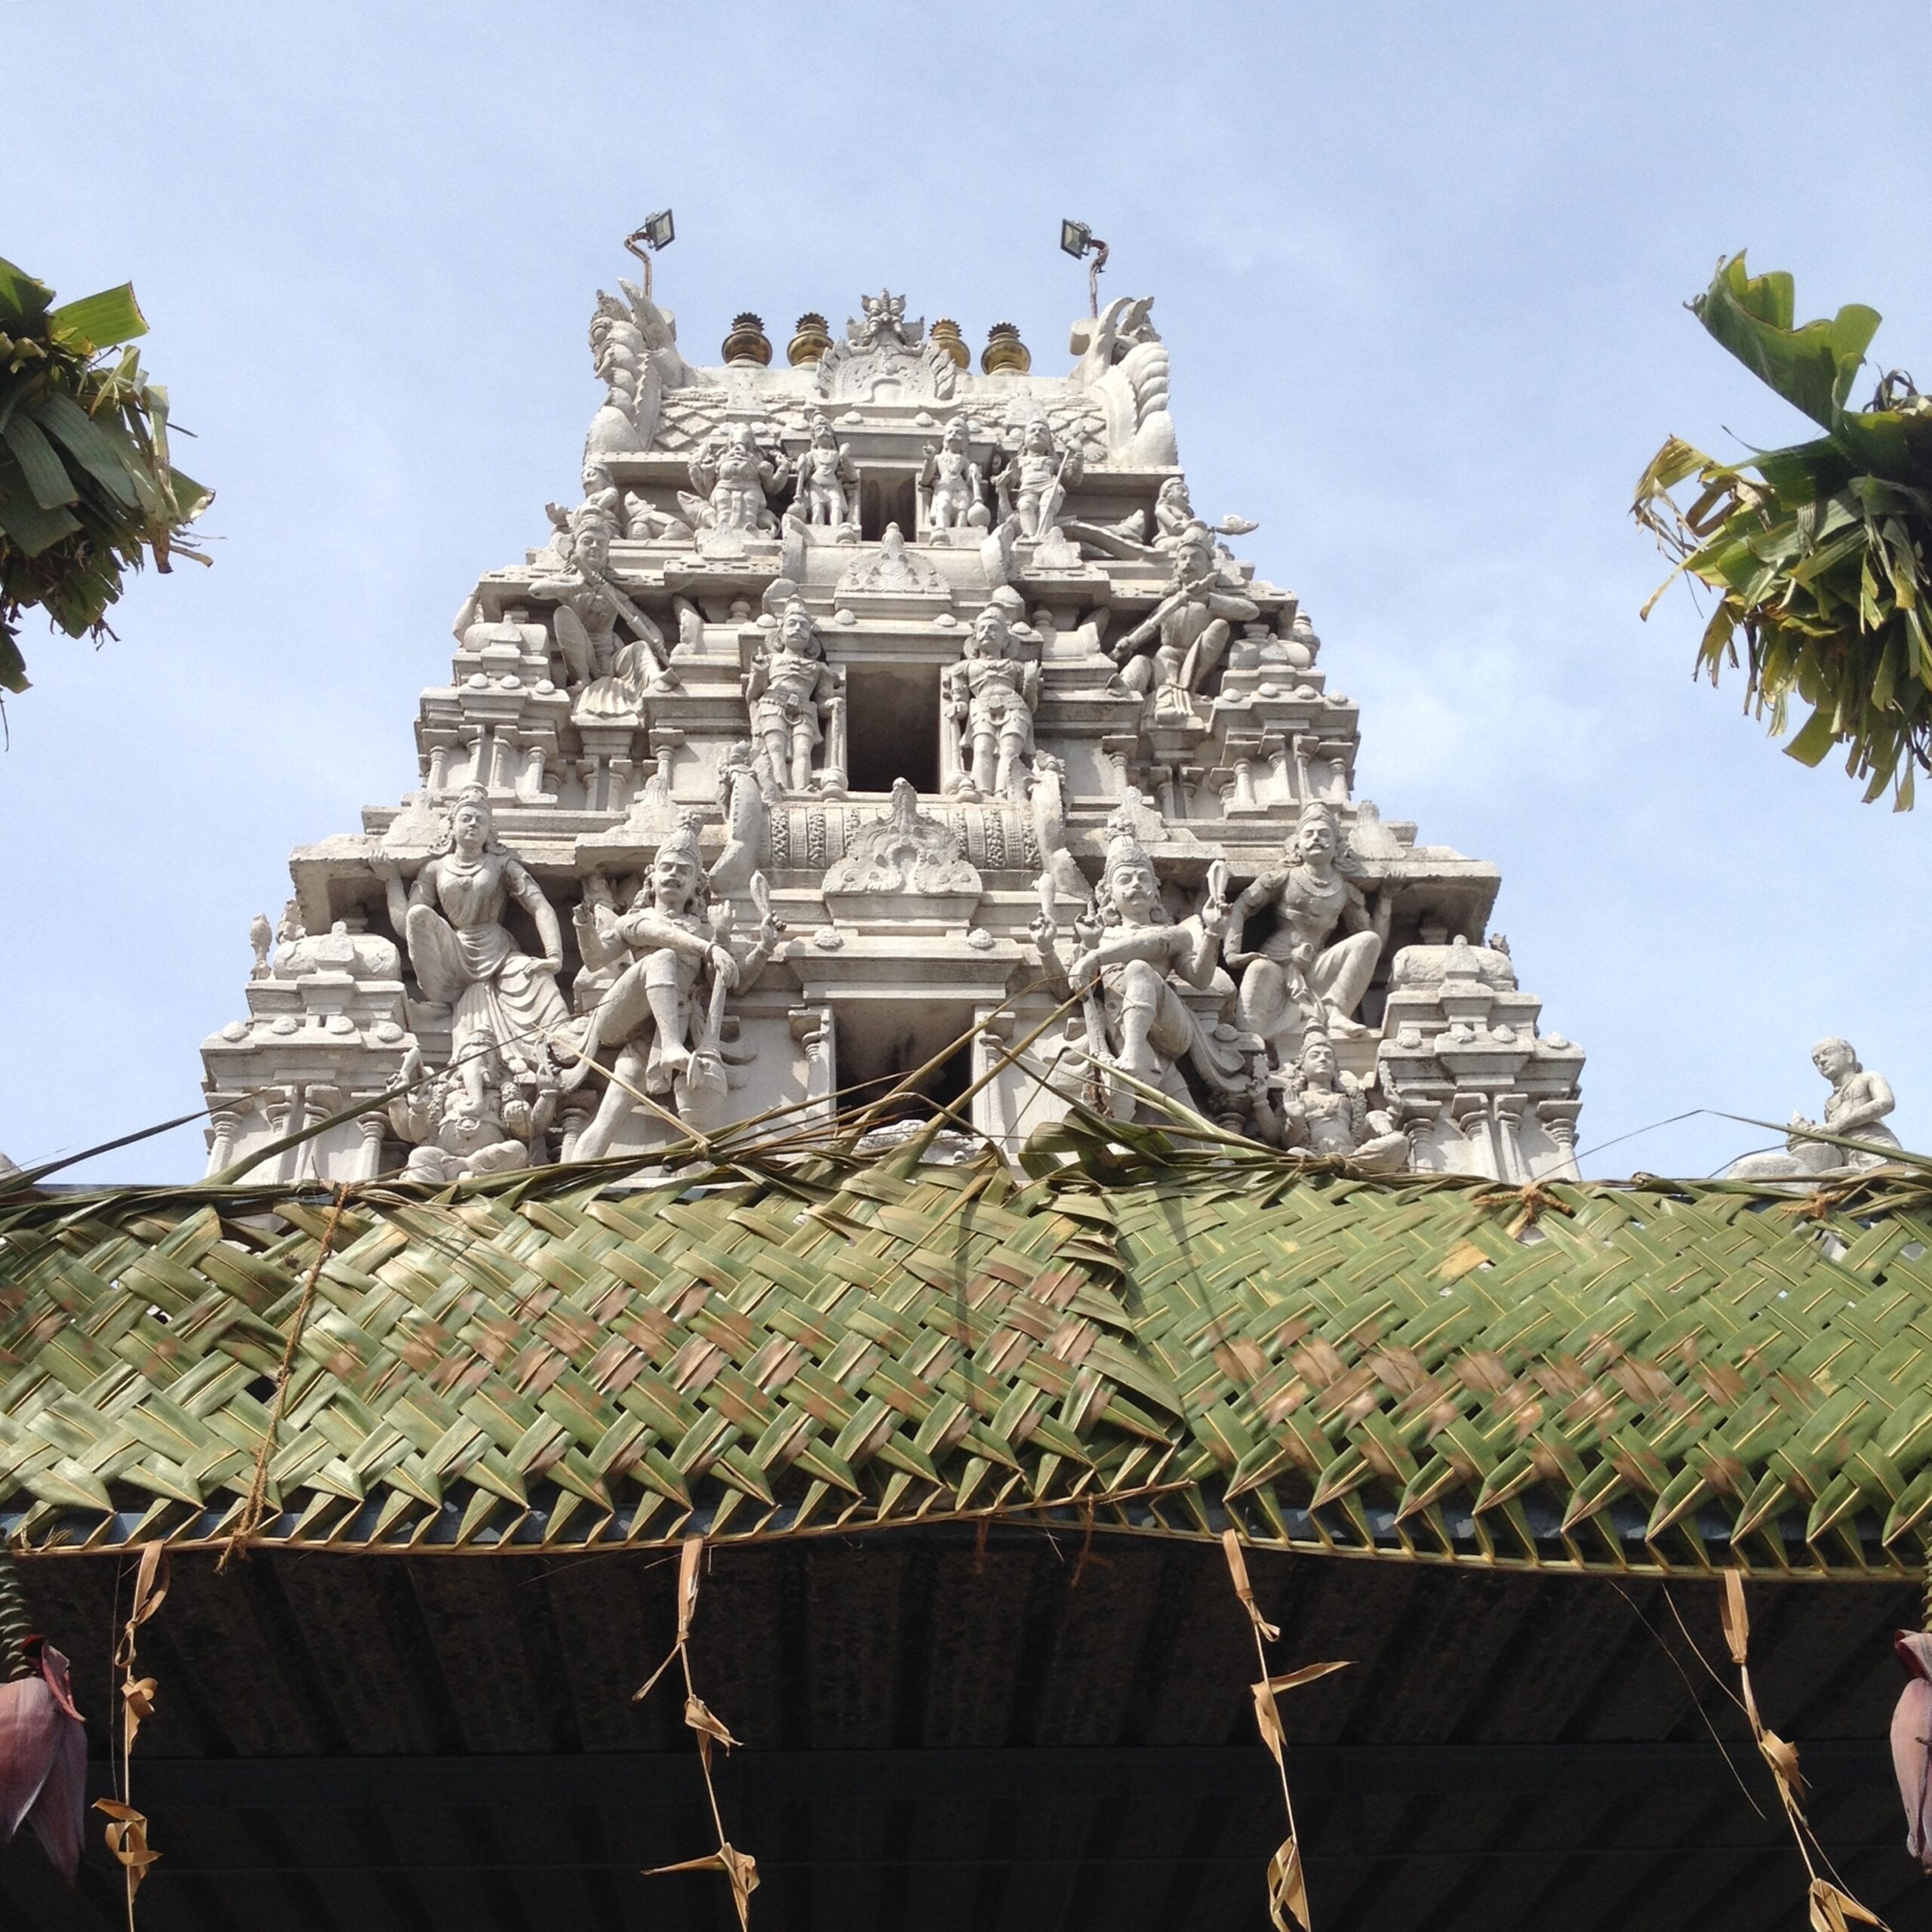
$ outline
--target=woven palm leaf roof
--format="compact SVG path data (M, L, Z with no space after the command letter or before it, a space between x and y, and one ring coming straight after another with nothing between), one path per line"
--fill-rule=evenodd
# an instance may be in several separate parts
M231 1536L259 1481L249 1533L290 1546L480 1551L798 1534L980 1515L1193 1537L1235 1524L1255 1542L1426 1561L1657 1571L1736 1563L1772 1574L1916 1574L1932 1489L1932 1186L1909 1168L1806 1198L1740 1185L1649 1181L1509 1190L1457 1178L1377 1180L1224 1146L1191 1151L1150 1129L1095 1131L1073 1122L1018 1177L993 1160L955 1168L816 1155L703 1163L643 1180L558 1168L442 1192L374 1183L337 1195L229 1187L15 1198L0 1218L0 1503L6 1530L32 1548L84 1549L160 1537L191 1546Z

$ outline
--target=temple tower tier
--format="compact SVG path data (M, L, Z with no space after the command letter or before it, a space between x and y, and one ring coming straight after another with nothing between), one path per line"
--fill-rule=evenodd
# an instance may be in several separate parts
M1008 1155L1077 1103L1124 1121L1190 1115L1285 1149L1348 1158L1371 1169L1573 1178L1582 1049L1540 1025L1502 938L1485 937L1499 876L1355 795L1357 707L1330 687L1307 614L1229 547L1255 525L1195 512L1168 412L1168 354L1140 298L1075 325L1066 374L1037 376L1015 330L998 325L977 374L956 325L908 321L903 297L867 297L840 337L806 317L780 368L754 316L734 324L721 367L685 363L672 316L626 282L597 298L590 348L605 394L586 440L580 497L521 563L482 576L459 613L451 679L422 694L416 784L397 806L365 808L361 831L298 849L280 925L257 918L247 1012L205 1044L211 1174L328 1121L254 1171L257 1179L460 1178L542 1162L637 1153L736 1122L831 1123L905 1084L899 1110L947 1106Z

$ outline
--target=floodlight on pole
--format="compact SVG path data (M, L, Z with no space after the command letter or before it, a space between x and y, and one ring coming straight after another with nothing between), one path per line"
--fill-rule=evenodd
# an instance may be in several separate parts
M668 208L649 216L641 226L625 238L624 247L642 263L644 272L644 294L648 302L652 297L651 254L670 245L675 237L672 211Z
M1107 263L1108 243L1094 236L1088 225L1063 218L1060 226L1060 248L1078 260L1091 254L1094 258L1089 266L1090 307L1094 315L1098 317L1097 278Z

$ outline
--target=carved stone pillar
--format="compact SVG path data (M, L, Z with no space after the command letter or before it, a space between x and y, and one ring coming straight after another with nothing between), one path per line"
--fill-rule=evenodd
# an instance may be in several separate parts
M1567 1179L1581 1178L1576 1153L1577 1125L1583 1103L1578 1100L1543 1100L1536 1103L1535 1115L1558 1150L1558 1163L1555 1172Z
M242 1115L238 1110L223 1109L210 1114L212 1136L206 1172L211 1177L230 1165L235 1158L235 1144L238 1137Z
M804 1095L808 1107L816 1106L828 1120L832 1114L836 1085L835 1045L833 1016L829 1006L812 1006L793 1008L789 1017L790 1030L803 1049L806 1065Z
M380 1173L383 1143L389 1126L387 1115L378 1109L358 1116L356 1124L362 1139L352 1163L352 1171L349 1178L358 1180L374 1180Z
M446 795L450 790L449 761L457 741L446 734L438 734L431 743L425 780L426 790L432 798Z
M1527 1094L1506 1093L1493 1097L1492 1111L1500 1173L1499 1178L1517 1186L1526 1183L1530 1177L1520 1143L1520 1123L1528 1103Z
M1238 812L1252 811L1257 803L1254 781L1254 761L1251 757L1243 756L1236 759L1234 767L1234 783L1229 804L1230 810Z
M1507 1179L1500 1160L1491 1118L1489 1095L1481 1092L1460 1092L1453 1096L1449 1103L1450 1115L1471 1147L1471 1171L1500 1181Z
M1412 1172L1430 1171L1424 1160L1429 1133L1437 1121L1441 1108L1433 1098L1404 1097L1395 1100L1393 1109L1398 1127L1408 1139L1410 1146L1409 1165Z
M569 1161L574 1156L575 1145L593 1118L593 1110L588 1104L576 1101L566 1102L558 1115L559 1161Z

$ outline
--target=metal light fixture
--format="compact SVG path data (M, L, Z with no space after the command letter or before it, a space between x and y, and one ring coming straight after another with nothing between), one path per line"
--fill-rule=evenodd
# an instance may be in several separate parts
M1095 237L1088 225L1063 218L1060 226L1060 248L1078 260L1092 253L1094 258L1089 266L1090 307L1093 314L1097 318L1097 277L1107 263L1108 243Z
M647 300L651 300L652 286L651 254L669 245L675 237L672 211L668 208L649 216L642 225L625 239L624 247L642 263L644 272L644 293Z

